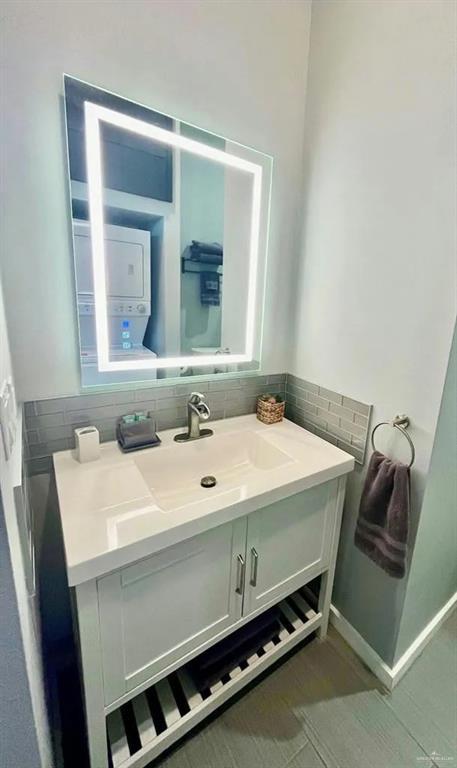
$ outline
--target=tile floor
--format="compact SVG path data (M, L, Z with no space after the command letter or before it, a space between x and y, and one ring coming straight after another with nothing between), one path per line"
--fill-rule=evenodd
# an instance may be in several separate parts
M387 693L333 629L323 644L315 640L302 648L218 716L153 765L162 768L294 768L414 768L457 766L456 736L457 686L457 612L451 616L414 665L391 694Z

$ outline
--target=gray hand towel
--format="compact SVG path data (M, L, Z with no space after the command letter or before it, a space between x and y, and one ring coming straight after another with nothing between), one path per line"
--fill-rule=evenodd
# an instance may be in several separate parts
M403 463L390 460L378 451L374 451L371 457L361 499L354 540L355 545L390 575L401 579L405 573L409 522L410 490L409 468Z

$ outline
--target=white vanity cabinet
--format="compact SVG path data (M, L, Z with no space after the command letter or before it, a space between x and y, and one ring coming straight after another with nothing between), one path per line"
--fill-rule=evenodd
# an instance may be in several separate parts
M310 580L328 566L332 544L332 535L335 525L336 501L338 483L336 480L289 497L254 512L248 516L247 529L247 573L243 613L246 615L273 604Z
M246 518L241 518L201 534L99 579L97 585L105 705L110 704L145 681L155 679L173 663L235 623L242 615L242 588L236 584L242 578L239 557L244 556L246 536Z
M145 682L152 683L168 671L173 664L206 645L242 620L276 603L319 573L328 565L335 522L337 481L335 480L262 508L247 516L210 530L97 580L97 587L104 688L104 702L107 707Z

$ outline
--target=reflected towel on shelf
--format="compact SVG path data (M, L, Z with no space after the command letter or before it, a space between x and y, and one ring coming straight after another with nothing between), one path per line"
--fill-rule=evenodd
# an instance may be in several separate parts
M193 240L189 249L191 260L220 265L223 263L223 247L218 243L205 243Z
M216 272L207 271L209 272L200 272L200 300L202 305L209 306L220 306L220 275Z
M410 476L409 469L405 464L391 460L378 451L374 451L371 457L361 498L354 540L355 545L392 577L401 578L405 575L409 522L410 496Z

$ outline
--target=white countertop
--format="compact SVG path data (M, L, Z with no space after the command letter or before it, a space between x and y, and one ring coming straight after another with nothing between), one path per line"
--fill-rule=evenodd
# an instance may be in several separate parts
M123 455L116 442L102 443L100 459L82 465L75 459L72 450L53 454L69 584L73 586L111 571L195 535L313 486L350 472L354 465L353 457L287 420L268 426L257 420L254 414L215 422L209 425L214 431L214 436L187 443L174 443L173 436L185 429L174 429L159 433L162 445ZM213 489L200 488L200 477L214 474L218 482Z

